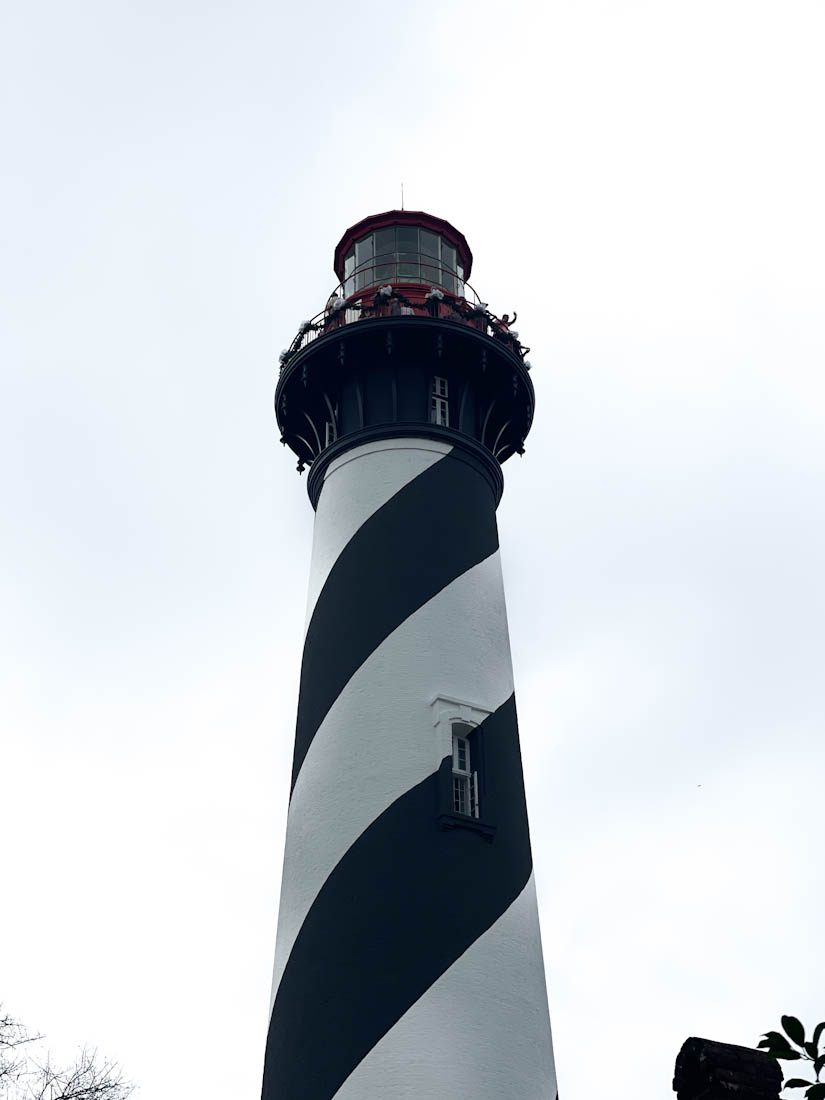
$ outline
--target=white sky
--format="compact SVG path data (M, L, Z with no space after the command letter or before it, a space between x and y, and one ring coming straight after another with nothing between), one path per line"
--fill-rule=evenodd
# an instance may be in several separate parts
M529 345L539 408L525 458L507 463L500 526L557 1060L563 1100L589 1100L596 1088L622 1100L663 1100L680 1043L691 1033L750 1045L786 1011L812 1022L825 1016L823 949L823 479L825 10L819 0L652 2L374 3L33 0L4 6L0 35L2 307L0 465L6 477L0 526L3 874L0 1000L63 1048L88 1040L122 1061L148 1100L259 1097L313 515L290 454L280 448L271 405L279 351L331 290L333 244L352 221L397 205L403 178L408 206L449 218L467 235L476 258L472 282L497 313L519 309L518 331Z

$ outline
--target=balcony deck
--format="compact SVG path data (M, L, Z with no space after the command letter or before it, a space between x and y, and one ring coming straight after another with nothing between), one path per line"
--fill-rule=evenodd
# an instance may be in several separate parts
M461 283L464 294L455 294L444 288L423 283L398 281L394 283L365 286L345 297L341 283L331 294L324 310L302 323L292 342L280 355L281 370L300 351L319 337L346 326L372 318L397 317L421 317L446 321L471 328L502 344L521 359L529 371L531 365L525 360L530 349L519 341L517 332L510 329L508 322L491 313L469 284ZM362 279L369 276L359 272Z

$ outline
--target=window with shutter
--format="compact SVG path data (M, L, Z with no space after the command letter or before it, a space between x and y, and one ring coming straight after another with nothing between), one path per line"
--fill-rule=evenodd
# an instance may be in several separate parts
M437 757L441 761L437 775L438 799L438 825L441 830L460 830L476 833L486 841L492 842L496 833L495 808L495 787L487 765L484 724L491 712L469 702L446 695L437 695L430 700L436 733Z
M477 772L473 770L469 737L471 728L468 724L455 722L452 726L453 760L453 812L476 818L479 816Z

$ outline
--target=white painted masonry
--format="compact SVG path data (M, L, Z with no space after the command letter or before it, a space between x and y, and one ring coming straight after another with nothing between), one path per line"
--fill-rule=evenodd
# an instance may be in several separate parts
M445 972L374 1047L335 1094L335 1100L416 1100L426 1097L448 1097L452 1100L556 1100L556 1087L534 879L532 874L522 892L505 913Z

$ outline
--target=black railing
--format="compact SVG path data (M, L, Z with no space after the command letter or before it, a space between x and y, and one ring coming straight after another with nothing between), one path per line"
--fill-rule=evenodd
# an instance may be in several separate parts
M334 289L324 310L302 323L292 342L280 355L281 371L292 357L319 337L344 326L373 317L415 316L446 320L473 328L504 344L529 366L525 358L530 349L520 343L517 332L510 328L510 322L493 314L468 283L459 280L455 285L461 287L462 293L454 293L440 285L431 285L401 274L395 282L380 283L376 278L391 265L383 261L362 266ZM372 279L371 283L348 295L344 293L347 283L359 276ZM457 281L457 274L441 268L439 278L445 281L448 274ZM424 267L438 268L435 262ZM402 268L400 260L394 267Z

